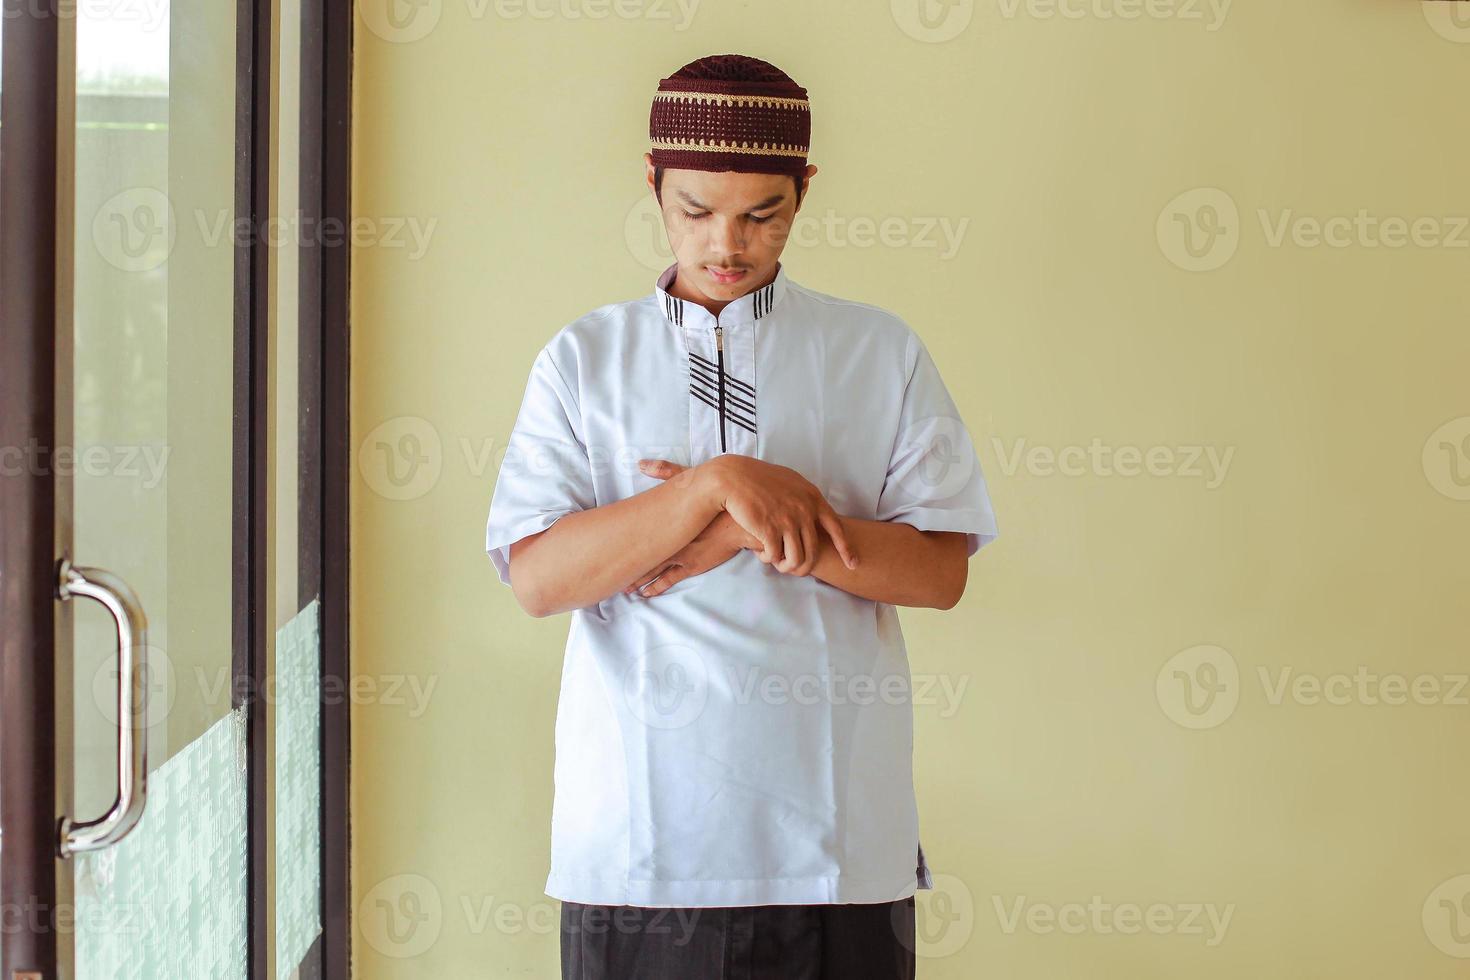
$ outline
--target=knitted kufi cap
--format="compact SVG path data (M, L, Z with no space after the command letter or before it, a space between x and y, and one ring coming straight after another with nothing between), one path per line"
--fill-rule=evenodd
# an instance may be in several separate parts
M649 117L653 164L669 168L714 171L736 171L804 175L810 136L810 111L806 90L773 65L750 57L730 54L700 58L660 82Z

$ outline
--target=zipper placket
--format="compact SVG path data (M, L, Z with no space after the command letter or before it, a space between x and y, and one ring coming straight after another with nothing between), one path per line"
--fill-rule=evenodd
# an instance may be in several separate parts
M725 394L725 385L723 365L722 328L717 322L714 328L717 356L718 413L719 417L721 453L726 452Z

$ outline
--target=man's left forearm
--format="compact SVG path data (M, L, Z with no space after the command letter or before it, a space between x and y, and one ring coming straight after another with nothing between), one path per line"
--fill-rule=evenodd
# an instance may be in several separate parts
M898 605L949 609L957 603L965 588L969 565L964 532L922 531L909 524L842 517L848 540L862 559L855 570L847 568L825 532L819 534L818 557L810 575L836 587L864 598Z

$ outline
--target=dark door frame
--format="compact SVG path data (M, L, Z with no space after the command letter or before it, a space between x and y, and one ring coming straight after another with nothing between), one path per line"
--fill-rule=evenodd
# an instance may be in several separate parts
M0 345L0 547L0 789L0 909L10 910L0 942L0 977L29 980L23 970L38 970L36 980L56 978L57 954L54 930L57 901L54 850L41 844L56 840L54 651L56 494L48 449L56 445L55 378L56 350L56 201L52 189L57 166L57 64L60 23L45 9L25 16L23 0L3 0L3 77L0 81Z
M50 453L56 445L58 87L59 23L56 0L3 0L3 78L0 82L0 464L0 749L0 840L8 843L0 860L0 978L52 980L57 976L57 873L68 867L56 857L55 737L56 493ZM298 559L302 596L321 595L322 690L346 690L349 677L349 359L351 4L302 0L301 192L304 227L325 230L303 244L300 287L301 549ZM258 233L237 241L235 271L235 436L233 536L236 552L232 630L235 705L264 690L266 653L272 634L266 615L267 388L268 256ZM302 966L303 977L349 980L350 972L350 705L344 697L322 699L321 937ZM266 0L237 0L237 56L236 215L249 215L251 229L263 229L269 200L271 4ZM249 718L249 978L264 980L267 964L265 711L252 711Z
M299 405L298 606L321 596L322 692L349 689L349 586L350 362L349 271L352 5L303 0L301 30L301 101L299 118L275 123L299 125L301 166L299 196L303 228L314 232L301 243L298 322ZM269 531L264 517L267 497L268 347L266 325L270 314L266 257L260 237L251 235L250 247L236 250L236 445L254 447L249 459L236 460L236 549L263 556ZM350 980L350 702L324 696L321 705L321 935L300 966L303 979ZM252 229L264 229L269 203L272 3L268 0L237 0L237 97L252 110L238 115L237 145L243 162L237 174L237 214L250 214ZM250 714L247 738L250 761L250 867L249 978L261 980L267 975L269 912L267 836L267 712ZM266 691L266 651L274 633L267 619L267 570L263 561L236 571L236 677L249 676L248 692Z
M251 707L247 715L247 978L261 980L266 976L270 924L268 795L270 791L267 751L270 714L257 692L266 691L267 651L273 632L268 616L269 569L265 559L271 532L266 519L270 488L268 438L271 409L269 398L269 254L257 232L269 215L270 173L272 4L267 0L236 0L236 125L235 216L248 216L249 239L236 243L234 268L233 497L232 630L233 672L232 708L248 701Z
M355 4L311 0L301 36L314 68L303 75L303 117L312 112L303 134L320 134L319 194L323 228L329 223L340 232L331 246L320 249L320 268L315 278L320 331L321 472L320 551L324 690L348 691L350 680L350 484L354 455L351 444L350 339L350 260L352 97L352 53ZM322 700L322 976L327 980L351 980L350 699L338 696Z

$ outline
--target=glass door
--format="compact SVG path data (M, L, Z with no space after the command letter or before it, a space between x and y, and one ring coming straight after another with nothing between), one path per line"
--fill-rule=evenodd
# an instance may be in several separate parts
M251 562L237 540L237 459L247 458L250 438L235 422L237 211L236 121L250 112L238 102L236 8L232 3L173 6L164 3L130 8L78 4L74 20L74 93L69 148L63 140L61 214L62 275L56 372L59 443L72 448L76 464L56 472L61 573L57 640L60 689L70 683L70 704L59 703L56 727L64 822L62 904L75 907L75 930L60 936L61 973L80 979L246 977L248 956L247 658L237 642L241 573Z

